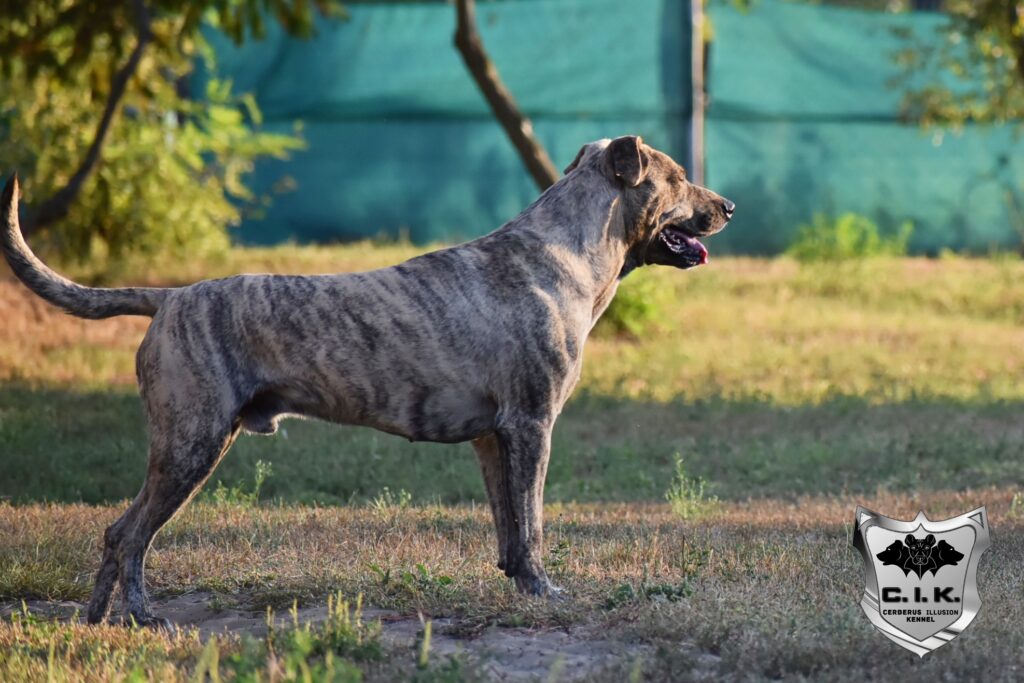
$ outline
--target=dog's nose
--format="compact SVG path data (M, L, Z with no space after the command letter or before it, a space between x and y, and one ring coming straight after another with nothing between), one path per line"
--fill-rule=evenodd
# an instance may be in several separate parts
M736 205L732 201L723 198L723 207L727 217L731 217L733 215Z

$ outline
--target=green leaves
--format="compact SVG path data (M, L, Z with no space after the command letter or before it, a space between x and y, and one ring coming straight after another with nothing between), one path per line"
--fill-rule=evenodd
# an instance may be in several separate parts
M904 222L895 235L883 235L876 223L868 217L854 213L845 213L833 218L819 212L813 216L812 223L800 226L793 242L788 248L786 253L802 262L855 260L883 256L906 256L908 242L913 231L913 223Z
M57 71L63 79L92 66L97 52L108 51L116 62L134 46L133 37L137 32L138 1L127 0L0 0L0 61L3 76L9 75L7 69L12 60L20 60L32 78L42 71ZM328 19L342 19L347 16L340 0L149 0L141 5L150 16L162 58L192 56L203 21L216 26L240 43L249 38L262 38L265 34L267 21L276 21L291 35L304 38L313 36L316 13Z
M904 115L927 126L941 126L958 129L969 123L1003 123L1024 119L1024 6L1015 0L946 0L944 9L950 20L927 36L908 36L908 47L897 55L897 61L904 69L902 84L907 91L902 104Z
M619 336L636 339L653 332L664 317L665 310L671 303L672 293L664 288L664 284L655 280L647 269L632 274L621 282L614 298L598 322L595 332L598 336L605 337Z
M154 253L168 251L196 254L223 250L228 244L226 229L240 222L245 205L259 200L246 185L246 177L260 157L282 158L304 146L300 137L260 132L248 124L242 110L226 88L213 89L215 97L204 103L183 102L179 111L161 106L132 106L116 121L103 152L103 161L86 184L66 218L45 231L41 238L64 257L79 261L100 256L115 260L133 252ZM20 170L26 179L25 200L31 207L62 187L88 145L98 114L93 98L82 97L78 88L16 79L0 96L9 132L0 145L0 156ZM173 101L167 92L156 92L157 98Z
M296 131L269 133L260 130L263 121L254 96L233 94L230 82L212 79L202 101L189 99L187 82L195 59L202 54L213 71L212 54L199 31L203 21L212 18L237 40L262 35L267 21L277 21L292 35L311 36L315 13L330 17L342 16L342 5L335 0L207 0L196 2L181 0L113 0L0 0L0 80L0 155L5 171L16 168L24 177L26 215L67 186L96 136L102 112L108 103L113 75L124 67L143 34L153 35L129 81L96 165L63 218L44 228L34 241L70 260L103 259L113 263L130 253L206 254L223 250L228 245L227 228L240 222L243 212L269 201L252 193L246 181L258 158L283 158L304 146Z

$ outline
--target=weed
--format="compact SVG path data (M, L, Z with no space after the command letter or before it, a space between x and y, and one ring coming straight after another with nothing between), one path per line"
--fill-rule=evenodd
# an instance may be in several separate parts
M309 623L300 626L297 614L297 607L293 606L293 627L280 632L271 629L267 637L267 642L273 651L297 658L307 659L311 656L324 656L329 653L358 662L380 661L383 655L380 639L381 624L377 622L365 623L362 617L362 594L358 596L354 605L343 599L339 593L328 597L327 620L316 626Z
M424 626L419 656L417 664L419 669L426 669L429 665L429 656L432 633L432 621L427 620Z
M546 568L552 571L557 571L565 569L571 552L571 546L568 540L563 538L549 551L548 555L545 559Z
M444 574L436 575L423 563L416 563L412 570L403 569L393 574L391 567L382 567L376 563L371 563L368 567L377 578L377 584L382 590L387 591L398 589L415 595L444 593L450 590L454 582L452 577Z
M638 601L657 601L677 602L693 595L693 589L689 582L684 580L678 583L649 583L642 581L635 586L629 582L625 582L618 585L609 593L604 602L605 609L615 609L624 605Z
M690 476L687 472L682 458L676 457L675 476L672 484L665 496L674 514L685 521L700 518L714 511L718 505L718 497L706 495L707 482L702 478Z
M430 657L433 632L433 622L428 619L423 624L423 629L419 635L418 651L416 661L416 668L410 679L411 683L467 683L478 680L485 680L482 674L471 667L458 657L450 656L444 658L440 665L432 666Z
M215 593L207 602L207 608L214 613L219 613L224 611L229 608L230 604L226 597Z
M625 582L618 585L611 591L605 601L604 605L606 609L613 609L630 602L636 599L637 593L632 583Z
M395 509L406 509L412 504L412 495L404 489L399 489L396 493L391 491L389 487L385 485L380 492L371 502L371 506L379 512L383 512Z
M271 463L257 460L255 464L252 487L248 487L242 482L232 486L225 486L222 481L218 481L216 486L212 491L203 493L203 497L214 505L225 506L254 507L257 503L263 486L273 472Z
M219 637L210 637L204 645L192 634L164 635L141 629L98 629L41 619L24 610L0 625L0 640L8 655L0 659L0 675L6 680L32 680L43 666L43 678L51 680L136 680L255 681L261 680L358 682L363 680L363 665L384 661L380 622L365 623L362 618L361 595L353 606L338 595L328 599L328 618L319 625L299 624L297 614L290 628L276 629L268 614L268 635L260 640L247 635L240 641Z
M422 563L417 563L413 571L402 571L400 575L401 582L405 585L416 589L420 591L428 591L448 588L453 582L452 577L445 575L435 575Z
M368 567L377 577L379 586L383 589L387 589L391 583L392 576L390 567L382 567L376 563L371 563Z
M493 676L486 676L482 673L469 666L460 658L453 656L448 656L438 665L431 667L416 670L409 679L413 683L467 683L471 681L478 681L493 680Z
M1024 492L1016 492L1013 496L1008 513L1008 517L1017 520L1024 518Z

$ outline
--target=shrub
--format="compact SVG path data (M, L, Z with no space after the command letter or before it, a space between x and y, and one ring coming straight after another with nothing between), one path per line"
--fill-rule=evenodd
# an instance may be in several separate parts
M259 157L283 158L303 145L298 137L256 131L250 122L260 120L253 101L234 98L227 83L211 81L205 103L177 103L188 115L158 110L128 112L117 120L104 150L102 163L88 180L65 218L40 232L45 247L67 260L79 262L99 258L115 264L130 254L208 255L223 251L229 246L227 228L239 224L245 205L256 206L260 200L245 185L246 177ZM89 139L95 105L76 88L16 80L6 83L0 105L9 115L5 139L0 141L0 156L23 172L26 203L38 204L62 187ZM45 91L48 104L39 111L33 111L32 92Z
M153 37L131 74L95 166L61 218L44 220L33 240L69 261L104 260L114 265L130 254L206 255L227 249L227 228L239 224L244 210L260 207L266 198L254 196L246 183L257 159L282 158L305 145L296 134L261 131L261 116L252 96L232 94L230 83L215 79L214 55L199 32L200 19L220 16L222 26L242 32L264 14L243 3L221 3L206 13L204 3L169 2L153 8L149 29ZM24 182L24 226L31 230L34 211L65 189L95 139L116 71L129 63L127 55L138 42L130 3L76 3L64 1L5 3L5 20L0 26L0 153L5 169L18 169ZM211 74L205 90L186 96L191 71L201 55ZM306 3L291 3L299 8L279 7L273 18L287 27L311 13ZM315 3L322 13L334 2Z
M597 336L622 336L639 337L650 331L662 317L665 307L666 293L650 273L640 272L634 274L622 281L613 300L604 313L594 331Z
M913 224L905 221L895 235L883 235L874 221L865 216L854 213L845 213L835 218L820 213L815 214L810 224L800 226L795 238L786 253L802 262L852 260L883 256L904 256L907 252L907 244L913 230Z

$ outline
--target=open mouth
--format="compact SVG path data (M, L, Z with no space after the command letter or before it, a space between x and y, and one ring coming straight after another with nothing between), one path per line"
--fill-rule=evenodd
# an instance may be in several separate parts
M660 232L657 239L663 244L674 257L672 265L684 269L706 264L708 260L708 250L701 242L679 226L669 225Z

